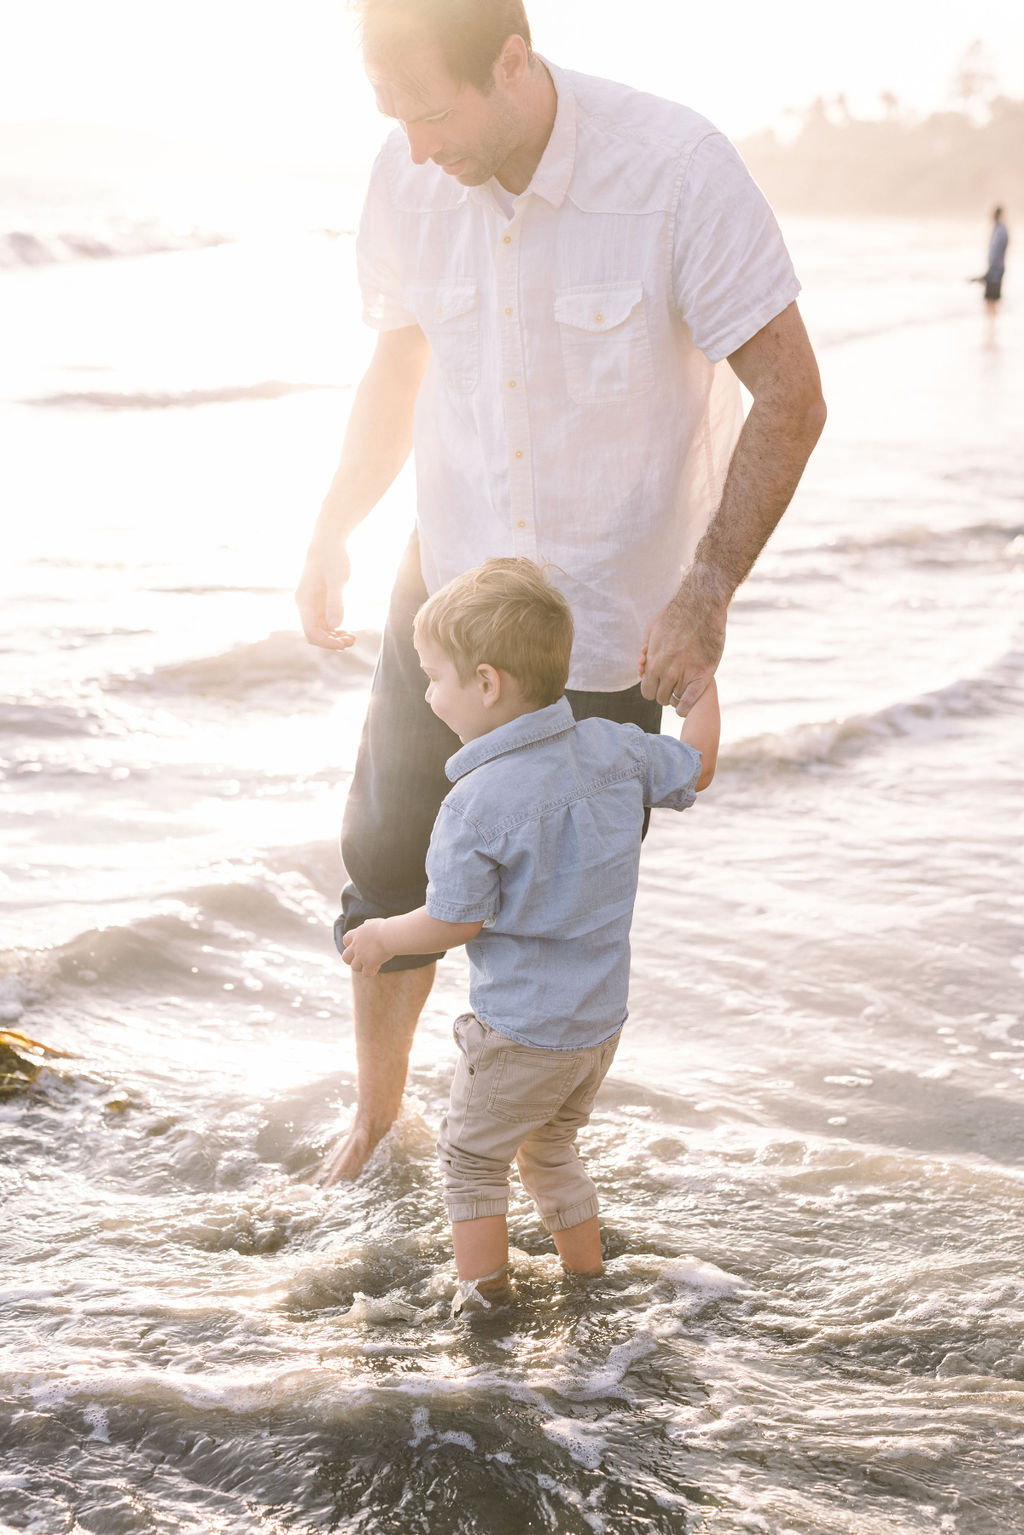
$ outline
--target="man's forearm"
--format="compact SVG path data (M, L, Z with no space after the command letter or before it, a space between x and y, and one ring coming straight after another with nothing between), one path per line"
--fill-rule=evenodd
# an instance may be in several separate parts
M817 366L795 302L728 357L731 366L754 400L733 455L718 508L674 597L651 621L644 639L641 681L643 695L686 714L701 695L719 663L724 648L728 608L734 592L748 574L790 500L824 424L825 412Z
M696 550L684 584L689 594L710 603L728 602L747 576L789 504L824 424L823 405L808 404L807 409L766 399L754 402L741 432L729 468L719 508Z
M412 448L415 402L430 352L429 345L417 327L383 334L355 394L339 463L326 493L315 534L345 540L387 491L406 461Z
M684 587L689 604L724 607L747 576L791 500L812 451L824 427L826 413L817 367L795 303L729 358L732 368L754 397L731 460L719 506L696 550Z

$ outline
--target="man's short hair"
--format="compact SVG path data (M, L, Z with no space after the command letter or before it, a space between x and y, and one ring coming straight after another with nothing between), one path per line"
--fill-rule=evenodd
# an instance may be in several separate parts
M419 40L437 44L452 78L486 92L490 85L495 64L507 39L514 34L523 37L528 53L532 52L531 35L522 0L354 0L365 50L386 61L389 55Z
M516 679L527 701L541 708L557 701L566 689L573 638L573 620L567 601L540 567L526 558L493 558L455 578L422 605L415 618L414 639L434 641L455 666L461 680L468 683L480 664L488 664Z

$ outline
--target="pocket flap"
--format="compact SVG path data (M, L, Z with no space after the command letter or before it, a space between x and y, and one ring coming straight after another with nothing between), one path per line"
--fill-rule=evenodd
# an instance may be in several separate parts
M599 333L611 330L623 323L642 300L644 287L638 282L611 288L606 287L566 290L555 294L554 313L557 321L590 332Z
M409 291L410 306L423 327L440 325L474 311L478 305L478 290L475 284L449 285L417 285L412 286Z

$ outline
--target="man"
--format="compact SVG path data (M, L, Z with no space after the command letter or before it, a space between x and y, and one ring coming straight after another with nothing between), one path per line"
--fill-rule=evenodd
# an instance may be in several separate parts
M603 715L657 732L664 705L684 716L710 681L722 654L728 605L789 502L825 419L817 367L794 301L799 288L772 214L729 143L696 113L621 86L557 69L534 54L521 0L361 0L364 62L382 112L399 123L375 164L357 244L366 318L381 333L352 410L338 469L327 493L296 595L309 641L339 651L354 643L342 626L347 537L391 484L415 441L418 529L397 581L343 827L342 852L349 880L335 937L370 917L411 910L424 902L424 854L457 740L427 709L411 637L412 617L427 593L490 556L524 555L549 564L573 611L577 633L569 695L576 716ZM352 977L360 1099L350 1136L326 1158L320 1181L355 1176L398 1113L415 1025L434 978L432 956L398 956L375 977ZM737 378L754 398L743 424Z

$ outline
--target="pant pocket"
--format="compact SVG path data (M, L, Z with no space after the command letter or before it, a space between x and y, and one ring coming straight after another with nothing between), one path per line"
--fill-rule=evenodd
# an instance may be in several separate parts
M554 1052L513 1044L500 1049L494 1066L487 1107L495 1117L509 1123L540 1124L555 1115L565 1101L576 1066L572 1052Z

